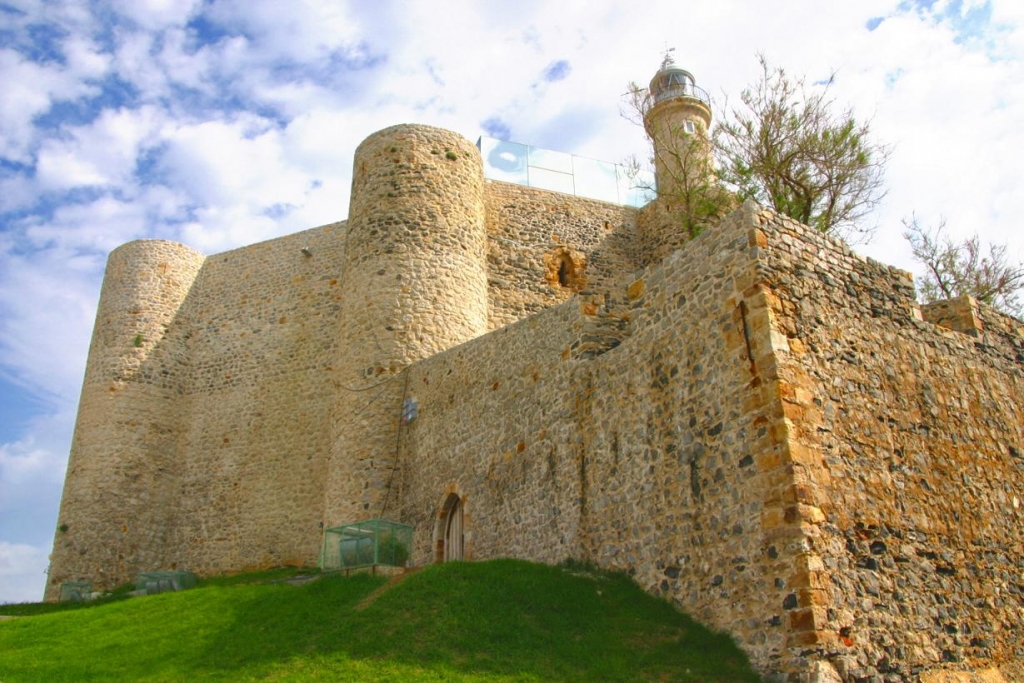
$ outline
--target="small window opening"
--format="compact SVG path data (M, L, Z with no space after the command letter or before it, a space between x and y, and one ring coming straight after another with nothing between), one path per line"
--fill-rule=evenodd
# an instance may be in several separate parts
M686 120L688 121L684 121L684 132L688 134L693 134L695 131L695 125L693 121Z
M586 285L585 264L585 258L583 254L564 247L560 247L544 256L545 264L545 279L551 286L574 292L580 291Z
M570 282L570 264L567 256L563 256L560 260L558 271L558 282L563 287L569 286Z

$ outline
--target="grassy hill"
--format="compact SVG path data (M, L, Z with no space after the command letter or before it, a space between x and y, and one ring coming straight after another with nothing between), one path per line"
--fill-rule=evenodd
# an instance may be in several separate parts
M647 595L625 576L509 560L434 565L385 587L386 579L372 575L328 576L303 585L243 583L253 576L208 583L191 590L0 621L0 681L180 681L195 680L514 681L757 681L744 656L727 636L707 631L667 603ZM0 614L41 612L47 607L0 605Z

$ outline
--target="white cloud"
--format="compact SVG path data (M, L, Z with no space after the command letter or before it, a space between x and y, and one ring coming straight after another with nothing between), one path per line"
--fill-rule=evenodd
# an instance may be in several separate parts
M0 541L0 603L41 602L45 583L45 571L48 565L48 551L36 546Z
M59 456L51 450L36 443L33 436L21 441L0 445L0 480L5 488L10 489L4 491L3 501L0 505L0 510L10 511L13 500L25 497L17 495L16 490L29 484L42 481L54 485L58 484L63 480L62 469L66 465L67 455Z
M33 435L12 443L0 443L0 602L38 601L42 599L49 548L56 525L57 511L67 456L67 443L70 438L74 413L73 402L68 401L62 411L35 418L29 428Z
M42 144L38 153L36 177L43 191L68 189L81 186L116 186L134 188L135 168L141 154L158 141L157 136L166 116L151 105L136 110L122 109L104 111L93 121L86 125L65 129L62 135L50 138Z
M111 0L114 10L144 30L155 31L185 23L193 16L200 5L202 0Z
M66 247L52 247L24 255L14 255L6 251L0 257L0 363L15 382L32 387L33 394L53 405L70 405L76 400L82 377L99 291L98 285L104 262L102 256L82 254Z
M54 101L69 101L97 93L98 88L65 69L57 66L42 65L26 59L13 50L4 49L0 51L0 79L4 84L4 95L0 100L0 157L21 163L31 162L30 151L39 133L32 123L35 117L48 111Z
M209 9L210 18L236 28L252 36L256 43L256 51L251 57L267 63L283 59L299 63L312 63L322 59L339 50L349 52L358 59L362 54L359 45L361 38L372 35L360 21L359 13L350 4L304 0L289 3L261 2L254 3L243 0L222 0Z

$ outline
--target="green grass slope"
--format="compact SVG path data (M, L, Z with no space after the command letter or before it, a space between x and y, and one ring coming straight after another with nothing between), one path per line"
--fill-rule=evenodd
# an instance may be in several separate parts
M743 654L727 636L707 631L667 603L647 595L625 576L571 570L510 560L475 563L452 563L428 567L375 594L386 580L372 575L331 576L303 585L207 585L195 589L0 622L0 681L188 681L205 680L335 681L757 681Z

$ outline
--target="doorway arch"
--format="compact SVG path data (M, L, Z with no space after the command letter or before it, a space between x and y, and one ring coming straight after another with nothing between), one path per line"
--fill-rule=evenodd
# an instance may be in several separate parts
M436 518L434 534L435 550L435 562L446 562L464 560L468 555L469 535L466 530L465 500L453 491L449 491L445 497L440 507Z

